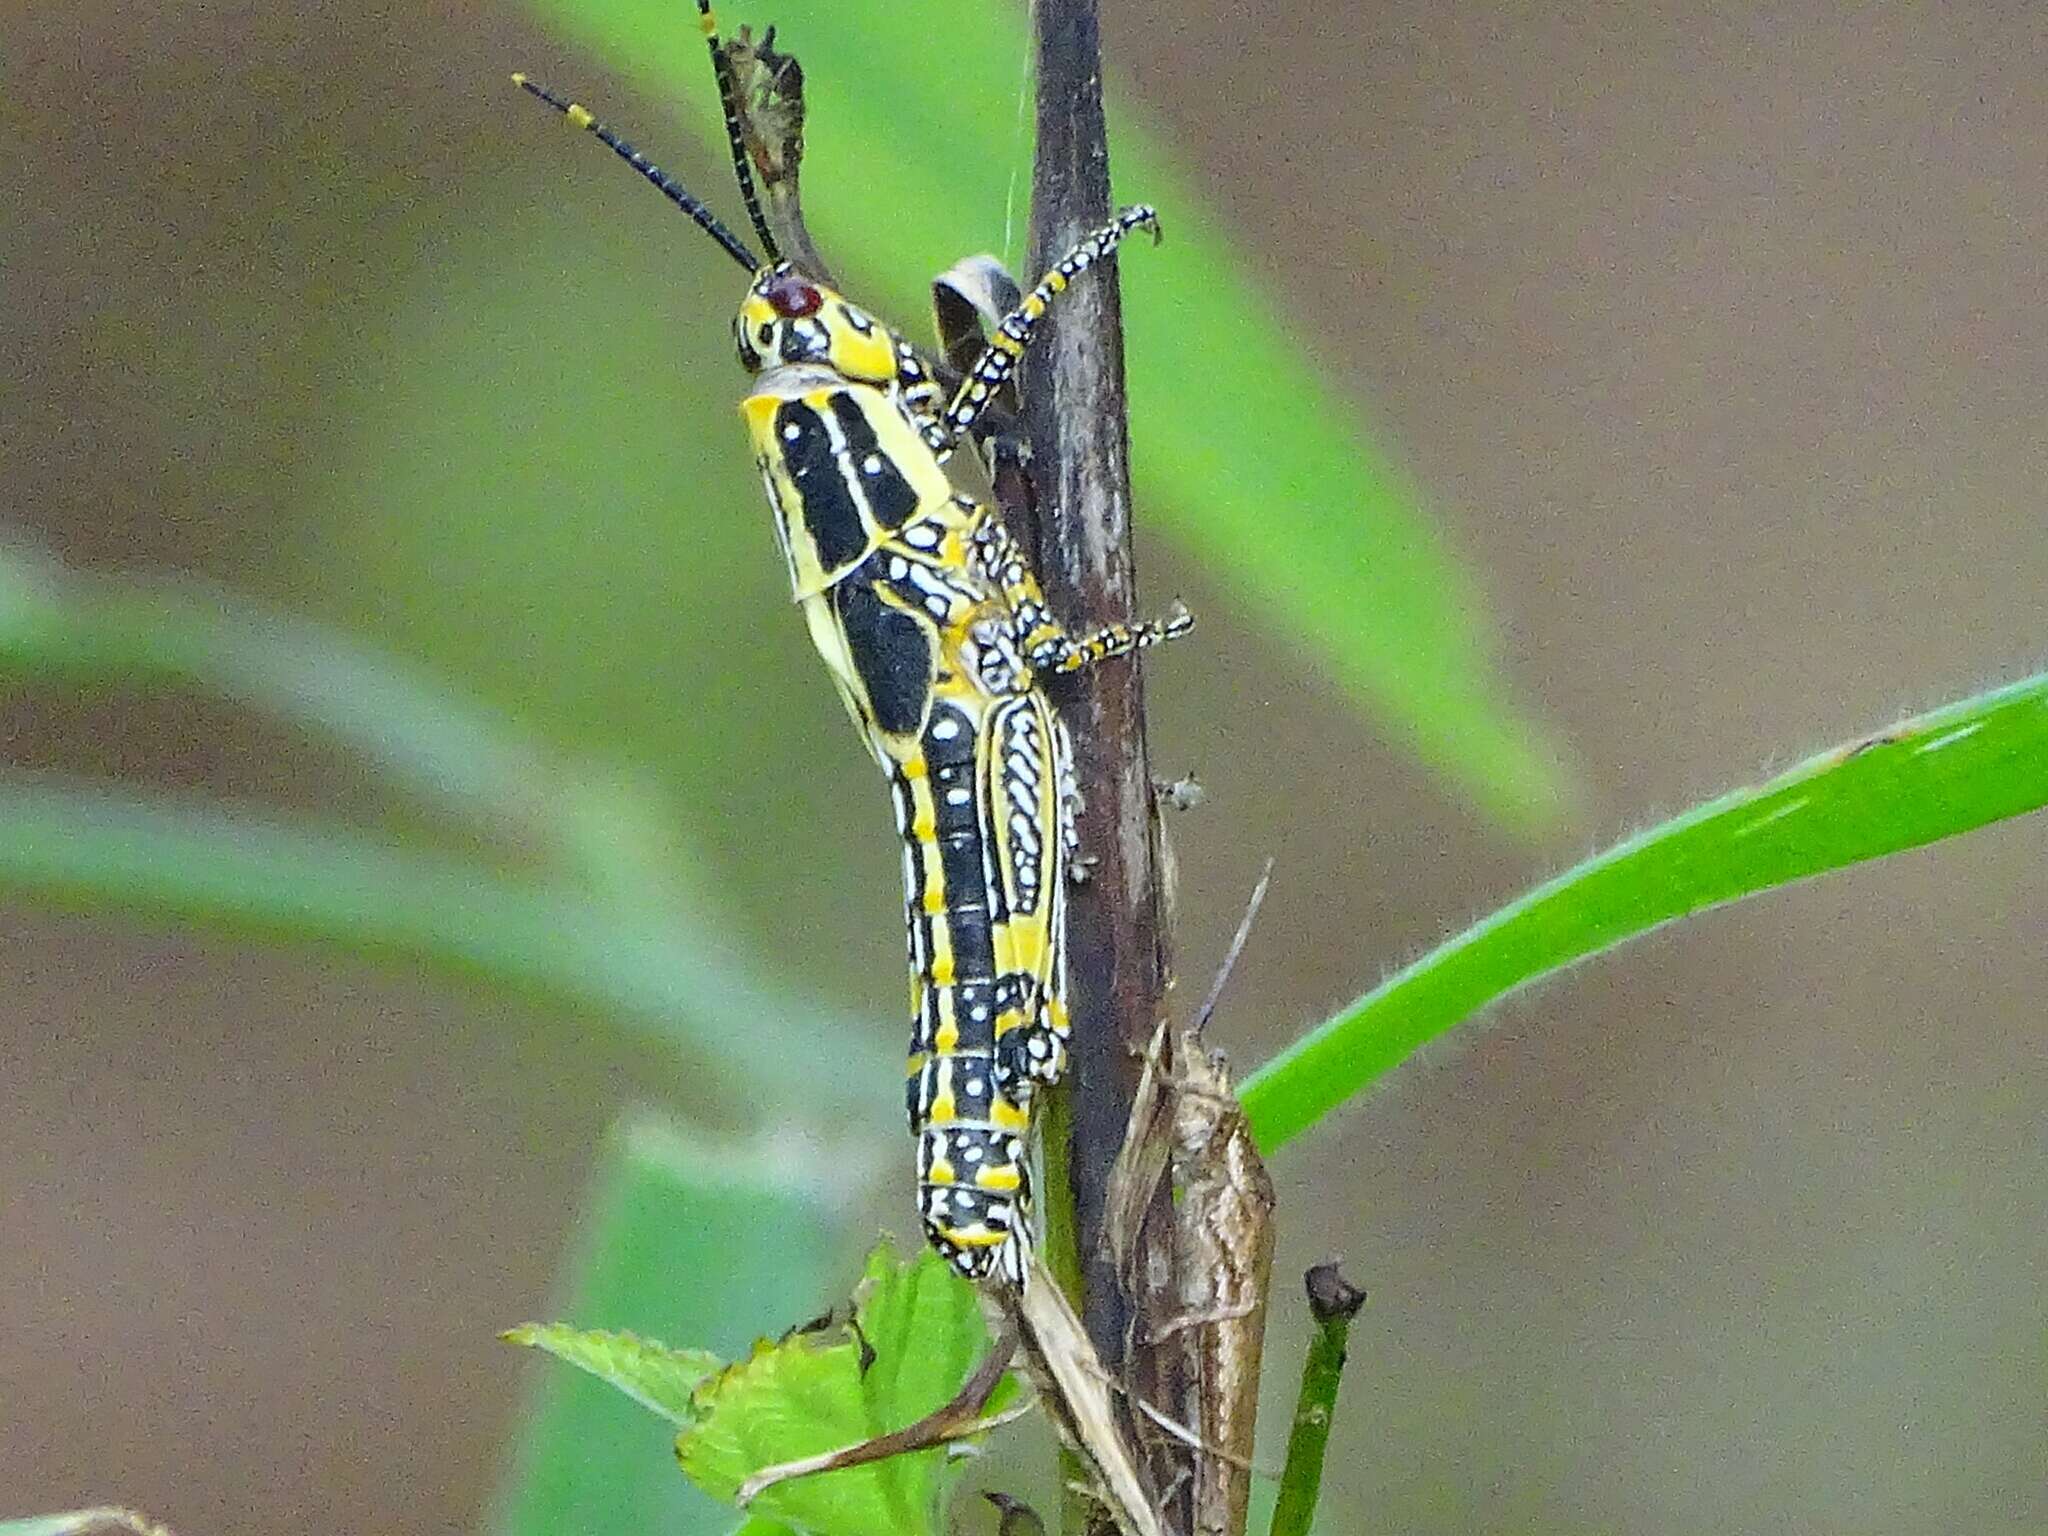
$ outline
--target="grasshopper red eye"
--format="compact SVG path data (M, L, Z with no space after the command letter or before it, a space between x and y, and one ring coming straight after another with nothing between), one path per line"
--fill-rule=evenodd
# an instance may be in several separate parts
M783 271L775 274L765 281L758 290L763 298L784 318L800 318L816 313L823 304L823 296L818 288L793 271Z

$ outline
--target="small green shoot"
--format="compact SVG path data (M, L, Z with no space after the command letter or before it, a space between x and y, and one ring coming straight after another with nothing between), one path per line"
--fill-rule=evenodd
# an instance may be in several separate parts
M1350 1324L1366 1299L1366 1293L1345 1281L1335 1264L1320 1264L1309 1269L1305 1280L1314 1327L1305 1361L1271 1528L1271 1536L1310 1536L1321 1487L1324 1462L1344 1365Z

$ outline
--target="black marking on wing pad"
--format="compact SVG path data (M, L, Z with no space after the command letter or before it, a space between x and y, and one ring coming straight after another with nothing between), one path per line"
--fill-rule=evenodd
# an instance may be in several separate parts
M848 649L881 730L901 736L918 730L932 683L933 653L926 631L916 619L884 602L864 574L847 577L833 589L833 601L847 639Z
M925 758L935 780L943 769L958 769L969 776L958 781L969 784L976 759L977 749L973 724L966 714L954 704L942 704L934 708L925 738Z
M886 528L899 528L918 507L918 495L893 461L881 451L878 437L870 421L852 398L844 393L832 396L831 406L842 434L852 473L865 494L876 522Z
M810 407L796 400L782 404L776 415L777 439L802 508L804 525L817 550L820 565L830 575L851 565L867 553L868 533L822 418Z
M946 896L946 917L958 982L990 982L995 972L982 827L975 789L975 737L967 717L955 707L945 704L935 706L923 740L935 815L935 829Z

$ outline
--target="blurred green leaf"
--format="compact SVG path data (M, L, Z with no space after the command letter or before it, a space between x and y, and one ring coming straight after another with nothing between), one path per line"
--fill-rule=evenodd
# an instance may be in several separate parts
M728 1355L741 1352L755 1333L776 1331L820 1309L835 1234L809 1190L769 1159L704 1145L664 1121L643 1114L626 1121L612 1139L562 1311L589 1326L705 1343ZM502 1536L558 1536L570 1532L663 1532L668 1536L724 1536L733 1526L733 1512L695 1489L677 1470L666 1430L604 1381L577 1372L550 1370L543 1375L502 1488L492 1528ZM779 1528L764 1524L750 1536L780 1536Z
M1496 816L1524 828L1552 818L1561 785L1553 753L1510 705L1492 656L1477 586L1416 507L1416 493L1314 366L1314 326L1290 321L1249 275L1156 132L1112 103L1115 163L1122 192L1160 205L1170 236L1162 249L1135 251L1126 262L1134 461L1144 525L1165 527L1244 598L1397 725L1425 759ZM773 7L779 42L803 59L809 110L804 203L816 233L858 291L902 318L923 313L928 277L976 247L997 249L1017 265L1030 122L1023 9L995 0L908 0L880 8L785 0ZM723 147L721 119L700 39L687 14L656 0L532 0L536 10L654 94L681 102L702 143ZM723 320L743 282L712 246L678 223L683 269ZM703 413L673 429L708 440L724 431L728 458L742 459L735 428L718 413ZM617 206L671 221L674 214L617 173ZM584 315L596 291L586 265L553 301ZM464 384L475 388L477 346L424 352L460 360ZM725 354L707 346L668 365L701 373ZM657 125L619 124L645 147L660 148ZM624 332L618 304L596 321L602 335ZM619 377L642 382L638 358L621 355ZM726 186L697 187L736 214ZM600 149L564 145L593 164ZM599 423L613 385L588 413Z
M679 1425L692 1421L691 1394L699 1382L723 1366L723 1360L707 1351L673 1348L628 1332L578 1328L560 1324L523 1324L500 1335L505 1342L538 1349L605 1382L647 1408Z
M111 907L375 955L399 955L507 988L600 1011L681 1044L714 1062L739 1089L745 1120L800 1101L807 1116L851 1099L859 1112L876 1114L894 1071L860 1057L875 1031L818 1006L770 991L667 913L639 916L568 887L509 879L462 859L400 850L337 826L292 828L215 806L187 806L107 788L47 785L0 778L0 888L97 911ZM821 1035L836 1039L848 1070L798 1082L782 1065L800 1051L813 1051Z
M1270 1151L1298 1134L1426 1043L1495 1000L1535 979L1683 916L1841 867L1935 841L2048 805L2048 673L1937 710L1818 756L1760 786L1735 791L1629 840L1544 884L1397 974L1250 1075L1240 1093L1260 1147Z
M764 1467L837 1449L913 1423L951 1399L984 1356L990 1345L972 1289L927 1248L905 1263L884 1243L871 1254L857 1307L858 1335L873 1353L864 1363L861 1345L845 1331L803 1332L759 1348L698 1390L699 1422L678 1436L677 1453L691 1478L710 1492L730 1499L744 1480ZM941 1496L950 1479L944 1450L934 1449L780 1483L759 1495L757 1509L821 1536L864 1536L883 1531L910 1536L942 1529Z
M422 801L447 808L489 834L508 835L555 857L565 873L581 874L594 888L628 899L676 901L670 876L657 871L653 849L669 864L677 850L648 807L617 786L565 771L498 717L426 678L418 669L331 626L265 610L246 598L185 579L145 581L69 572L49 558L0 542L0 671L97 687L134 683L195 686L329 739Z

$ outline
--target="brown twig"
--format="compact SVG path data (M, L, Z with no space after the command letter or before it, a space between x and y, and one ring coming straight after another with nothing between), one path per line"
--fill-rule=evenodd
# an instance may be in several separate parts
M1078 1466L1096 1498L1077 1506L1071 1499L1066 1507L1071 1513L1086 1508L1089 1525L1112 1526L1127 1536L1175 1536L1165 1527L1142 1471L1131 1454L1114 1382L1106 1376L1095 1351L1044 1259L1035 1257L1028 1282L1019 1290L991 1294L984 1305L1014 1317L1024 1363L1064 1444L1080 1458Z
M1269 860L1209 991L1181 1036L1170 1077L1160 1063L1166 1028L1157 1031L1112 1183L1112 1233L1120 1274L1131 1276L1137 1258L1158 1256L1148 1217L1153 1197L1171 1169L1171 1271L1176 1289L1177 1314L1152 1328L1146 1342L1160 1350L1177 1350L1185 1421L1169 1420L1144 1398L1133 1399L1140 1411L1194 1453L1186 1529L1194 1536L1244 1536L1273 1246L1274 1194L1220 1054L1206 1048L1201 1034L1243 952L1270 881Z
M1135 1400L1184 1402L1182 1351L1148 1342L1177 1309L1167 1190L1160 1186L1132 1273L1142 1278L1136 1295L1127 1299L1105 1236L1111 1171L1123 1142L1170 973L1159 873L1159 835L1145 740L1142 687L1136 662L1122 660L1075 677L1059 702L1074 732L1083 809L1080 832L1093 877L1073 894L1068 921L1070 1009L1078 1021L1065 1168L1073 1193L1083 1312L1089 1336ZM1120 302L1114 261L1071 290L1050 317L1023 380L1023 408L1042 523L1037 563L1054 607L1071 624L1089 627L1136 613ZM1030 237L1033 271L1043 267L1109 214L1109 180L1096 0L1032 0L1037 132ZM1148 1467L1154 1488L1170 1492L1160 1511L1171 1530L1187 1530L1193 1470L1186 1447L1154 1435ZM1170 1037L1159 1069L1172 1070Z
M1135 662L1121 660L1077 676L1059 700L1076 736L1078 772L1085 803L1080 832L1093 877L1073 894L1068 923L1070 1006L1076 1020L1069 1173L1074 1190L1086 1326L1098 1350L1138 1396L1161 1403L1182 1400L1171 1353L1147 1347L1148 1318L1129 1331L1128 1307L1101 1236L1109 1171L1123 1140L1147 1044L1160 1014L1169 969L1157 877L1157 831L1143 727L1142 690ZM1024 412L1043 520L1038 566L1054 607L1071 625L1090 626L1131 616L1136 610L1119 295L1113 262L1070 291L1051 314L1023 380ZM1109 185L1096 0L1034 0L1032 11L1037 90L1031 237L1032 271L1040 270L1109 213ZM1184 1481L1185 1455L1168 1448L1152 1470L1162 1488ZM1138 1312L1171 1308L1171 1284L1162 1296L1136 1298ZM1131 1359L1123 1359L1127 1331L1134 1341Z
M1196 1325L1184 1329L1185 1421L1196 1429L1202 1441L1196 1459L1189 1528L1194 1536L1242 1536L1245 1526L1274 1238L1274 1192L1219 1053L1208 1052L1192 1028L1184 1037L1174 1096L1172 1168L1177 1202L1174 1236L1179 1317Z

